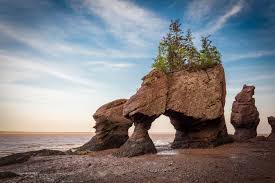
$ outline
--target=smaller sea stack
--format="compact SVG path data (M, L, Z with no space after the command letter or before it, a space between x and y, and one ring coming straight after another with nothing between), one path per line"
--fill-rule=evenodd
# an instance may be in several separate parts
M259 113L255 105L255 100L253 97L255 88L254 86L250 86L244 85L242 91L236 96L232 106L231 121L231 122L235 129L234 139L237 141L245 141L251 138L253 138L257 136L257 132L256 130L258 125L260 121L259 117Z
M93 116L96 122L95 128L96 130L96 135L88 142L82 146L77 149L77 151L97 151L115 148L118 148L126 142L129 138L128 134L128 130L132 125L131 120L127 119L123 116L123 107L127 100L125 99L119 99L108 103L100 107Z

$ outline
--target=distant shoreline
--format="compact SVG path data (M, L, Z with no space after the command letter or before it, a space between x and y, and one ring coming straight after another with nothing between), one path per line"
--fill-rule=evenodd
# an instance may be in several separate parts
M17 131L0 131L0 135L59 135L57 134L63 135L67 135L65 134L72 135L78 135L76 134L83 135L87 135L96 133L94 132L33 132Z
M62 134L63 136L63 134L67 135L65 134L72 135L78 135L76 134L82 135L86 135L95 134L95 132L33 132L17 131L0 131L0 135L6 135L4 134L11 135L9 134L14 135L21 135L19 134L26 135L24 134L29 135L27 134L32 135L32 134L36 135L37 134L41 135L45 134L46 135L52 135L50 134L55 135ZM172 132L150 132L150 134L161 134L174 135L174 133ZM133 132L129 132L130 135Z
M96 133L94 132L35 132L17 131L0 131L0 135L93 135ZM149 132L149 135L173 135L176 133L170 132ZM264 136L266 137L270 135L268 134L257 134L257 136ZM131 135L133 133L129 131L129 135ZM228 133L232 135L234 134Z

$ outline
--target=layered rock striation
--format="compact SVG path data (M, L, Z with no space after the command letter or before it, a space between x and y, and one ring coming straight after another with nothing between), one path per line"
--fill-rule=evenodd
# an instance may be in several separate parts
M268 118L268 122L271 126L272 130L270 135L268 136L268 140L274 140L275 142L275 117L271 116L269 117Z
M244 141L257 136L257 132L256 130L258 125L260 121L259 117L259 113L255 105L255 100L253 97L255 88L254 86L250 86L244 85L242 91L236 96L232 106L231 121L231 122L235 129L234 138L237 141Z
M113 101L104 105L99 108L93 116L96 122L95 128L96 130L96 135L88 142L82 146L76 149L79 151L96 151L110 149L114 148L118 148L126 142L129 138L128 134L128 130L132 125L132 121L128 119L123 116L123 107L127 100L125 99L120 99Z
M224 71L221 65L216 66L205 70L191 71L180 71L166 74L160 71L156 70L151 71L148 75L143 78L143 82L140 89L125 104L123 110L123 115L134 122L135 128L133 135L128 140L119 150L115 155L120 156L127 156L129 157L149 153L156 153L155 147L148 134L152 122L158 117L163 114L169 117L176 130L176 135L172 147L177 148L210 147L216 146L225 142L227 138L227 132L224 119L224 109L226 90Z

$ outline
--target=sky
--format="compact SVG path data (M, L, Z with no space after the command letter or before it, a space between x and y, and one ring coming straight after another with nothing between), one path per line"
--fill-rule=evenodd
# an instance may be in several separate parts
M94 122L92 115L100 106L115 99L128 98L134 94L140 86L142 77L150 71L153 60L157 53L157 47L160 40L168 31L168 27L171 19L180 19L183 30L191 29L194 34L195 46L200 49L200 36L211 35L211 39L221 53L226 75L227 89L225 112L227 126L229 133L233 133L234 129L230 123L231 106L235 96L242 88L243 84L256 85L255 98L261 121L258 127L258 133L270 133L271 129L267 122L267 116L275 115L275 1L271 0L185 0L59 0L0 0L0 131L75 132L86 132L93 131ZM168 118L161 115L153 124L150 132L171 132L175 131Z

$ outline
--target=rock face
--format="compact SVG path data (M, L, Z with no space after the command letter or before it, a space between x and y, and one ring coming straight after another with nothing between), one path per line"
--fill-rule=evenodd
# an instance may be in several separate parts
M156 153L155 147L148 134L152 122L158 117L163 114L169 117L176 130L176 136L174 141L172 147L177 148L207 147L219 145L225 141L227 137L227 132L224 119L224 109L226 90L224 71L221 64L207 70L191 71L182 71L166 74L160 71L154 70L144 77L141 87L134 96L133 96L125 103L123 111L124 116L134 121L135 127L134 133L115 155L120 156L134 156L149 153Z
M130 119L134 122L135 128L134 132L127 142L125 143L115 155L118 156L128 156L128 157L150 153L157 153L156 149L153 143L148 134L152 122L158 117L165 112L167 94L168 90L167 83L167 78L166 74L160 71L154 70L147 75L143 78L143 82L140 88L135 95L130 98L124 105L123 114L126 117Z
M257 136L257 134L256 130L260 120L259 117L259 113L255 105L255 100L253 97L255 88L254 86L250 86L244 85L242 91L236 96L232 106L231 121L231 122L235 129L234 139L237 141L244 141L248 139L253 138Z
M268 138L268 140L274 140L275 142L275 117L271 116L269 117L268 118L268 123L271 125L272 131Z
M118 148L127 141L128 137L128 130L132 125L131 120L125 118L122 113L123 111L123 105L128 101L125 99L119 99L114 101L113 101L104 105L99 108L93 116L96 122L95 128L96 130L96 135L88 142L82 146L77 149L77 151L96 151L110 149L114 148Z
M180 71L169 74L169 88L165 115L169 117L176 130L176 134L175 139L172 145L173 148L185 148L208 147L217 146L227 140L227 131L224 119L224 110L226 91L226 85L224 71L222 65L216 65L218 66L204 70L189 72L191 71Z
M167 96L168 88L167 78L166 74L160 71L154 70L147 75L143 78L143 82L140 89L139 89L135 95L134 95L125 103L123 111L123 115L128 118L132 119L134 122L138 121L143 122L148 119L151 122L165 112Z

